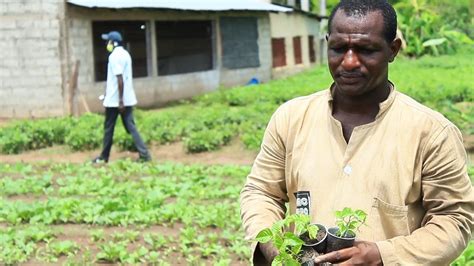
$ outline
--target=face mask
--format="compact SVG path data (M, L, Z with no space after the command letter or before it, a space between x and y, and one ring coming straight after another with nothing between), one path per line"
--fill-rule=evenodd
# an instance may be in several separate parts
M110 44L107 44L106 48L108 52L112 52L114 48L114 45L112 43L108 43Z

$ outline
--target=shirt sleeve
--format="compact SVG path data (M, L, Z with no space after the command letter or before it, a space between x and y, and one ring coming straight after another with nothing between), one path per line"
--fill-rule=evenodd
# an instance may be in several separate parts
M121 58L120 57L113 54L111 54L109 58L109 62L111 66L111 70L113 75L115 76L119 75L123 75L125 66L125 60L121 60Z
M459 130L453 125L448 125L430 141L422 152L423 163L422 170L422 205L426 211L421 227L408 236L402 236L377 243L384 265L447 265L455 259L467 246L473 229L474 197L466 166L466 155Z
M285 174L285 150L284 139L281 134L283 126L285 128L281 107L272 117L266 129L260 151L256 158L254 164L240 195L241 205L241 217L247 240L253 240L262 229L270 227L273 223L284 218L286 209L285 204L288 200L286 187ZM263 257L257 248L257 242L252 243L252 256L254 262L262 261Z

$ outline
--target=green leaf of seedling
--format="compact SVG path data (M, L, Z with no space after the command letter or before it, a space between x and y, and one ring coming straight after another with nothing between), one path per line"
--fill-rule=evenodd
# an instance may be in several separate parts
M431 46L436 46L441 44L447 41L447 39L445 38L436 38L434 39L430 39L422 43L423 48L424 47Z
M299 238L298 236L291 232L286 232L284 235L284 244L287 246L293 246L300 245L304 244L304 241Z
M283 260L284 262L283 254L285 253L280 253L280 254L276 256L272 262L271 266L283 266Z
M307 229L309 237L311 238L309 239L315 239L319 230L319 227L315 225L308 225Z
M285 227L285 220L281 220L276 222L272 225L271 229L274 234L277 234L281 232L283 227L284 225Z
M267 228L265 229L264 229L258 233L255 239L259 242L262 243L266 243L270 241L273 237L273 231Z
M303 233L305 230L305 225L301 223L295 223L295 234L299 235Z
M293 246L291 250L293 254L299 254L301 250L303 245L295 245L297 246Z
M341 213L342 217L344 217L348 216L352 213L352 209L347 207L345 207L342 211L342 215Z
M274 235L273 244L274 244L276 248L280 250L283 246L284 244L284 240L281 235Z

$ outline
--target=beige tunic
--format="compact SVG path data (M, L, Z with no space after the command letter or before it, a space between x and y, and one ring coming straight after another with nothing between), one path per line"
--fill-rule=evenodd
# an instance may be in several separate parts
M266 130L261 148L241 193L241 215L247 238L252 240L260 230L283 218L286 211L285 203L289 202L289 213L295 213L295 191L311 191L310 212L313 221L332 227L335 220L334 212L345 207L360 208L368 214L367 225L360 228L357 239L376 242L385 265L440 265L447 264L458 256L469 242L473 228L474 195L467 172L466 155L459 130L449 121L440 114L418 103L409 97L395 90L380 105L380 110L374 122L355 127L348 144L344 140L341 123L331 115L332 97L329 89L307 96L294 99L282 105L273 115Z

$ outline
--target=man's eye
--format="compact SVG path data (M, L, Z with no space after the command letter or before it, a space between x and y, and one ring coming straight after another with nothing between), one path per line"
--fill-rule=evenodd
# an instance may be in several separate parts
M344 53L345 51L345 49L343 48L337 47L333 47L329 49L332 50L330 51L337 53Z
M373 49L361 48L362 49L358 49L359 53L366 54L370 54L374 52L374 51Z

